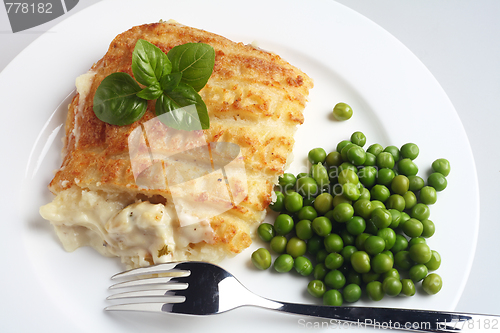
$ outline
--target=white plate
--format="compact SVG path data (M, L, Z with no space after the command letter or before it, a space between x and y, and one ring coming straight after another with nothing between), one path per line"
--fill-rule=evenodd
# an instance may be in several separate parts
M249 331L277 329L300 331L307 325L330 323L250 308L239 309L223 315L204 318L145 314L120 314L103 312L111 275L122 269L117 260L101 257L88 247L72 253L64 253L48 223L38 216L38 207L52 199L46 187L59 163L59 153L65 110L77 76L85 72L104 55L111 40L119 33L135 25L171 19L246 43L257 42L261 48L275 52L310 75L316 81L305 114L307 119L296 135L295 160L291 167L292 172L303 171L307 150L319 146L331 151L340 140L348 138L353 131L360 130L366 134L369 142L400 146L407 142L416 142L422 151L417 161L425 178L433 159L447 157L452 164L448 188L439 194L438 203L430 209L438 232L428 243L442 255L443 264L439 271L445 283L441 293L431 297L419 293L411 298L387 298L377 303L363 301L356 304L410 308L453 310L465 286L475 249L479 216L479 201L474 161L463 127L449 100L437 82L417 58L391 35L364 17L332 1L273 1L255 0L250 3L225 0L213 1L133 1L113 0L100 2L65 20L26 48L0 75L0 100L2 104L2 140L4 184L2 241L0 245L4 256L4 267L14 272L0 277L3 291L0 311L4 330L18 332L50 327L52 332L124 332L216 329L220 331ZM262 243L258 242L235 259L222 262L250 289L267 297L285 301L316 303L304 290L308 280L292 274L280 275L271 271L258 272L249 265L250 252ZM341 101L349 103L356 112L348 122L336 122L330 118L333 105Z

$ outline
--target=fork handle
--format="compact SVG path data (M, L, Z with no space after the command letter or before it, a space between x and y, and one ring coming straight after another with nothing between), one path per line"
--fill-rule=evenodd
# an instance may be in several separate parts
M418 332L476 332L481 329L500 329L500 316L449 312L386 308L356 307L343 307L321 306L299 304L279 302L273 302L280 307L270 306L269 302L264 307L284 312L315 317L331 319L329 326L337 328L372 327L386 329L399 329ZM312 327L312 323L304 320L298 324L307 327Z

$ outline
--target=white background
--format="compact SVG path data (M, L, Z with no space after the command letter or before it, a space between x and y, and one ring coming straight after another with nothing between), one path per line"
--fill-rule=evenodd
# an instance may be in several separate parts
M338 0L338 2L360 13L376 23L393 35L409 48L429 69L447 93L462 121L472 147L478 174L480 194L480 222L478 243L472 270L462 297L456 311L500 314L500 287L497 280L500 275L500 220L497 213L500 199L498 188L500 184L500 159L497 149L500 119L500 0ZM0 71L4 69L15 56L46 30L68 17L101 0L80 0L76 7L67 14L55 20L23 32L12 34L5 10L0 8ZM463 192L463 199L450 209L463 209L468 200L468 194ZM467 239L457 239L456 242L467 242Z

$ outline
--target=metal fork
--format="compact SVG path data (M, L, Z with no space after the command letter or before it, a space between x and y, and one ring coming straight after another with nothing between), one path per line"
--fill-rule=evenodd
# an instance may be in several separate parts
M316 317L333 319L339 322L361 323L362 326L376 326L382 323L390 324L391 329L401 329L419 332L471 332L478 331L470 323L481 323L488 319L490 323L498 322L500 316L461 313L388 308L352 307L343 306L339 307L299 304L280 302L261 297L251 292L246 288L230 273L217 265L203 262L180 262L162 264L136 269L116 274L111 279L126 278L156 274L167 274L171 276L150 277L122 282L112 285L110 289L129 287L148 287L148 289L120 293L109 296L107 300L118 299L160 297L162 301L111 305L104 309L108 311L140 311L197 315L209 315L222 313L243 306L253 306L295 314Z

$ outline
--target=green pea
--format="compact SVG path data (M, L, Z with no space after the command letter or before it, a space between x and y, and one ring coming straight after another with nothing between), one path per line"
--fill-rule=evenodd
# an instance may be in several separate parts
M428 245L424 243L421 243L410 246L409 250L410 258L415 262L420 264L424 264L428 262L431 259L432 255L431 251Z
M391 188L393 192L400 195L404 195L409 189L409 179L404 175L399 175L393 178L391 185Z
M308 240L313 237L312 222L309 220L300 220L295 226L295 230L297 237L303 240Z
M311 177L300 177L296 182L296 191L301 195L306 198L308 198L316 195L318 191L318 185L316 181Z
M366 222L366 227L364 232L365 232L372 235L376 235L378 231L378 228L375 224L372 219L368 219Z
M438 269L440 267L441 263L441 257L439 253L437 251L431 250L431 256L430 260L426 263L425 264L429 271L433 271Z
M343 162L339 167L339 172L342 172L340 171L348 169L350 170L357 174L358 170L356 166L349 162Z
M276 271L280 273L282 273L289 272L294 266L294 260L292 256L288 254L282 254L276 258L273 266Z
M398 162L398 169L399 173L408 176L413 176L417 174L418 172L418 168L416 164L410 159L408 158L404 158Z
M395 162L399 161L400 159L400 153L399 149L395 146L387 146L384 150L384 152L388 152L392 154Z
M274 237L276 233L274 229L273 225L272 225L268 223L263 223L260 225L259 226L257 231L259 236L262 240L266 242L270 242L273 237Z
M358 146L351 142L347 144L342 148L341 152L341 156L343 160L343 161L347 162L349 161L349 159L347 155L348 150L352 148ZM352 163L349 162L351 165Z
M282 189L291 189L295 186L296 182L297 179L296 179L295 175L294 175L290 173L284 173L283 175L279 177L278 182Z
M359 178L357 174L351 169L344 169L339 172L338 180L339 184L344 185L342 184L349 183L358 184L359 182Z
M428 268L423 264L419 264L412 266L409 271L409 275L410 279L414 282L418 282L422 280L427 276L428 272Z
M331 289L331 290L326 291L323 296L323 305L330 306L340 306L343 304L343 300L342 295L339 291L335 289Z
M418 192L419 191L424 187L425 183L425 181L420 177L416 175L412 175L414 176L408 176L409 182L409 190L414 192Z
M409 270L414 264L414 263L410 256L409 251L404 250L396 253L395 252L394 258L394 264L402 270Z
M434 171L440 173L445 177L449 175L451 169L450 164L450 163L447 159L441 158L434 161L431 166Z
M296 176L297 180L303 177L308 177L309 175L309 173L307 173L303 172L303 173L296 174L298 175Z
M364 250L364 244L367 238L371 236L371 234L365 232L357 236L355 242L355 247L359 250Z
M430 210L428 206L426 204L422 203L418 203L414 206L413 206L410 212L410 216L417 219L421 221L429 218L430 214Z
M375 166L376 164L376 156L371 153L367 152L366 153L366 157L365 161L363 165L366 166Z
M302 220L309 220L311 221L318 216L317 212L314 208L313 206L304 206L297 212L296 216L299 221Z
M362 274L362 279L365 284L367 284L373 281L379 280L380 278L380 274L376 273L372 270L366 273Z
M400 279L400 275L398 270L395 268L391 268L391 269L381 275L381 280L382 282L385 278L392 277L399 279Z
M406 143L401 147L400 151L403 158L408 158L412 160L416 159L418 157L419 153L419 148L416 144L412 143Z
M405 250L408 246L408 241L404 236L397 234L396 236L395 242L391 250L395 255L398 252Z
M364 186L368 187L372 187L376 183L377 177L377 170L375 167L371 166L367 166L358 171L357 177L358 175L359 180Z
M431 220L427 219L423 220L421 222L423 226L423 230L421 236L427 238L428 238L434 235L435 231L435 225Z
M270 246L271 250L278 254L281 254L285 252L287 243L288 242L286 237L281 235L280 235L273 237L270 242Z
M278 215L274 223L274 228L277 234L280 235L285 235L289 233L293 230L294 224L293 218L290 215L286 214L281 214L279 215Z
M382 282L382 286L385 293L389 296L396 296L400 294L402 289L402 284L400 280L393 277L388 277Z
M362 274L358 273L351 269L350 268L346 274L344 274L346 277L346 284L356 284L361 286L363 283L362 278Z
M332 224L328 218L324 217L316 217L312 222L312 227L315 233L320 236L324 237L328 235L332 230Z
M422 234L423 230L423 225L419 220L414 218L411 218L403 224L402 227L403 232L408 236L413 238L414 237L418 237Z
M407 213L403 211L402 213L401 211L401 215L400 226L401 226L407 221L411 218Z
M421 237L415 237L410 239L409 244L410 247L416 244L424 243L425 244L426 242L425 238Z
M378 200L371 200L372 207L372 211L378 208L382 208L386 209L386 207L385 205L382 201Z
M391 250L395 243L396 239L396 234L394 230L388 227L384 228L382 228L378 230L377 235L378 236L384 239L386 245L384 250Z
M442 174L437 172L433 172L428 178L427 182L429 186L433 187L437 191L443 191L447 186L447 182L446 177Z
M369 254L364 251L356 251L358 252L354 252L351 256L351 264L354 270L359 273L365 273L369 272L371 268Z
M303 198L299 193L295 192L291 192L285 196L284 202L285 208L288 212L293 213L298 212L303 206Z
M313 275L314 279L319 280L323 280L328 272L329 271L324 264L325 263L319 263L313 267Z
M280 212L284 210L284 195L282 192L274 191L274 192L276 196L276 200L272 203L269 205L270 209L276 212Z
M353 143L361 147L363 147L366 143L366 138L365 134L359 131L356 131L351 135L350 140Z
M405 208L405 202L404 197L398 194L393 194L386 200L385 204L387 209L390 209L395 210L401 213Z
M354 145L347 151L346 155L349 162L356 166L359 166L364 164L366 160L366 153L362 147L355 145Z
M352 183L347 183L342 186L342 196L348 200L350 201L354 201L359 199L360 195L361 195L357 185Z
M332 201L333 207L339 206L338 205L341 203L346 203L351 204L352 202L352 200L350 200L343 196L343 194L338 194L333 197L333 203ZM339 192L343 193L343 189ZM333 215L331 216L333 219ZM335 184L338 185L340 184ZM333 213L333 209L332 212ZM342 186L341 187L342 189Z
M383 208L377 208L372 211L371 218L374 223L379 229L388 227L391 225L392 221L392 215L387 209Z
M373 282L369 282L366 286L366 290L369 298L373 301L378 301L382 300L385 294L382 287L382 283L379 281L371 281Z
M348 232L352 235L356 236L364 232L364 231L366 227L366 223L364 219L362 217L358 216L354 216L346 222L346 228Z
M339 234L341 237L343 241L344 246L350 245L354 245L355 241L355 236L351 235L346 229L342 229Z
M371 265L374 272L378 274L381 274L387 272L391 269L393 268L393 259L391 259L388 255L383 253L378 253L380 254L375 255L371 261Z
M313 197L304 197L303 200L303 206L306 207L312 206L314 202L315 198Z
M380 168L386 168L393 169L395 164L395 161L393 155L390 153L385 151L380 153L377 156L377 166Z
M367 253L371 255L375 255L381 253L385 248L385 243L384 239L378 236L374 235L372 235L365 240L364 244L364 248Z
M423 286L424 291L431 295L438 293L442 288L442 284L443 284L441 277L437 274L436 273L432 273L425 277L422 283L422 288Z
M294 258L304 255L307 249L307 246L305 241L297 237L292 237L292 238L288 240L286 247L286 253L290 255Z
M347 245L342 249L340 253L344 259L344 262L350 262L351 257L353 253L357 251L357 249L355 246L351 245Z
M336 151L333 151L326 156L325 162L328 167L338 167L343 161L340 153Z
M361 217L366 220L370 218L372 213L372 204L370 200L364 199L359 199L354 203L353 207L355 214Z
M335 289L339 289L343 288L346 283L346 279L344 275L339 270L335 269L327 273L324 279L325 285L328 287Z
M308 159L311 164L313 164L324 163L326 158L326 153L324 149L322 148L315 148L311 150L310 150L308 154Z
M362 292L360 286L356 284L349 284L344 287L342 292L343 296L343 298L346 302L351 303L355 302L359 300Z
M340 252L343 248L344 244L342 238L338 235L339 234L331 233L324 238L324 242L325 248L328 252L332 253L333 252Z
M314 235L307 241L307 252L312 255L316 255L319 251L320 250L324 248L323 242L323 238L317 235L316 235L312 234ZM312 228L312 224L311 222L311 226Z
M343 140L339 142L336 147L336 150L339 154L343 148L348 144L353 143L349 140Z
M416 289L414 284L412 280L410 279L402 279L401 282L402 283L402 287L401 294L403 294L405 296L411 296L415 295Z
M326 249L325 250L324 248L319 251L318 252L316 256L316 261L319 263L324 263L325 260L329 253Z
M340 223L342 223L346 222L351 218L352 218L354 214L354 211L353 206L347 203L340 203L340 204L336 206L333 210L333 216L334 220Z
M371 195L369 190L365 187L362 187L361 191L360 189L360 197L356 200L364 199L369 200L371 199Z
M311 165L311 175L318 185L318 186L322 187L329 184L329 177L328 172L324 165L320 163L316 164Z
M417 203L417 198L415 194L410 190L403 195L403 197L405 201L405 210L409 210L413 208Z
M326 256L325 261L324 263L327 268L332 270L340 268L343 264L344 262L344 258L340 253L334 252L333 253L329 253L327 257Z
M394 170L387 168L382 168L378 170L377 181L378 184L386 186L386 187L390 187L391 184L396 175L395 174Z
M370 145L366 151L376 156L380 153L383 152L384 149L380 144L377 143Z
M397 228L399 226L401 218L401 213L399 210L390 208L389 211L391 213L392 217L392 221L389 227L393 229Z
M297 272L301 275L304 276L308 276L312 273L313 269L313 265L309 259L303 256L299 256L295 258L294 263L294 267Z
M314 202L314 207L317 212L322 215L323 215L327 212L333 208L333 196L329 193L325 192L317 196Z
M437 193L435 189L433 187L429 186L424 186L420 191L419 196L420 202L421 202L427 205L431 205L437 202Z
M342 103L337 103L333 109L333 115L335 119L339 121L343 121L347 120L351 118L353 114L353 110L352 109L348 104L344 103L340 102Z
M323 281L319 280L311 280L308 285L307 290L309 293L311 295L315 297L323 297L326 291L326 287Z
M252 253L251 258L252 262L256 268L261 269L259 270L264 270L268 269L271 265L272 260L270 254L268 250L264 248L260 248L258 249Z

